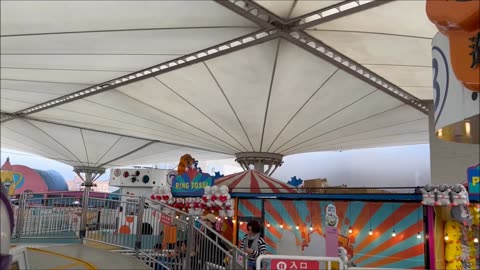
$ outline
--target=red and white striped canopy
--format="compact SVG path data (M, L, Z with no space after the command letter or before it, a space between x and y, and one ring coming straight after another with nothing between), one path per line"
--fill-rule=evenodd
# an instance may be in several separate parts
M230 192L237 193L297 193L295 188L285 183L270 177L264 174L254 170L250 170L230 175L220 178L214 182L216 186L224 185L229 186Z

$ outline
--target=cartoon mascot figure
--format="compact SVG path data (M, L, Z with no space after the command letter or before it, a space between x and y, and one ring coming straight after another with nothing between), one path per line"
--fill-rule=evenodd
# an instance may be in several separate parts
M178 170L178 175L181 175L186 172L187 168L192 167L195 163L197 161L188 154L184 154L180 159L180 163L179 161L177 172Z

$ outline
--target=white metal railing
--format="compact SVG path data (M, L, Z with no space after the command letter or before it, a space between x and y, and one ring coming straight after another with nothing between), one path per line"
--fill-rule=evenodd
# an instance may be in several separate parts
M116 199L92 197L86 191L81 198L72 193L62 193L22 194L19 199L15 211L15 230L12 236L18 242L28 243L28 239L67 238L88 240L100 244L104 244L122 249L121 253L125 255L133 255L142 260L148 265L162 268L202 270L206 269L219 270L228 269L243 270L247 268L246 254L216 231L205 224L199 218L164 204L141 197L128 196L127 198Z
M284 270L295 269L299 269L312 270L311 266L309 266L309 262L314 262L318 263L318 269L332 270L332 263L338 264L338 269L336 266L335 269L344 270L348 269L341 259L337 257L322 257L304 256L282 255L260 255L256 261L256 269L261 270L263 266L267 265L267 269ZM271 265L273 260L277 265Z

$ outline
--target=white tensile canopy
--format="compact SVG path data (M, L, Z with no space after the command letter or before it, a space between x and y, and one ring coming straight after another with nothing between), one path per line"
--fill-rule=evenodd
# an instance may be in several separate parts
M33 153L75 166L100 166L107 167L177 160L181 154L190 153L198 159L209 159L231 157L240 152L267 152L288 155L307 152L428 143L428 109L423 100L432 100L430 42L436 31L425 15L425 1L364 1L358 0L336 1L231 1L1 1L1 147Z

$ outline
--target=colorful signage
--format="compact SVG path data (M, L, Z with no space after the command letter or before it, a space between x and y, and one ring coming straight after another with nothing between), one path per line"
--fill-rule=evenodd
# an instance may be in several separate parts
M297 260L274 259L273 260L272 258L271 265L271 270L277 270L298 269L320 269L320 265L319 261Z
M190 168L182 174L175 177L172 182L172 194L175 196L199 196L203 195L205 186L214 186L214 179L209 174L201 172L201 170L194 168Z
M480 164L477 165L469 168L468 167L467 173L469 190L469 194L472 195L472 194L479 195L480 193Z
M173 218L170 216L166 214L163 214L163 212L160 216L160 222L165 225L170 226L173 224Z

